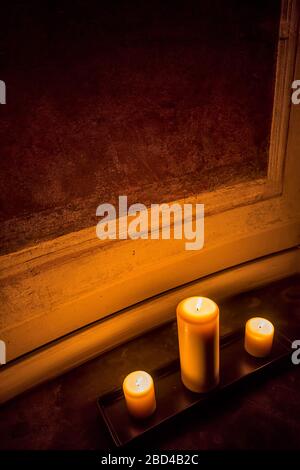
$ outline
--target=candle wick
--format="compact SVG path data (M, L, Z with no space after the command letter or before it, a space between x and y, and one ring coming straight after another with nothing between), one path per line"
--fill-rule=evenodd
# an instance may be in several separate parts
M142 383L140 378L139 377L136 381L136 386L139 388L142 384Z

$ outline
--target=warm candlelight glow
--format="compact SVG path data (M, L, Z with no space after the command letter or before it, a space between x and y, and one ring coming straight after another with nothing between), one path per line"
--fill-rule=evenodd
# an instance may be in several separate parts
M178 332L182 381L187 388L195 392L205 392L216 386L219 381L219 310L217 305L210 299L203 297L191 297L180 302L177 308L177 314Z
M142 371L134 371L128 375L125 379L123 383L123 389L126 401L127 407L130 413L134 416L138 418L144 418L150 415L155 411L156 405L155 393L153 380L150 374L146 372Z
M274 332L274 327L272 323L266 319L258 317L254 317L247 321L245 329L245 348L247 352L253 356L258 357L263 357L269 354L271 350L273 342Z

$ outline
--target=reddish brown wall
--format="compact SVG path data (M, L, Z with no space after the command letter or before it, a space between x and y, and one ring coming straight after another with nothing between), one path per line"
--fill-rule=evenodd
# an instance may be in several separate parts
M97 223L94 210L102 202L113 202L119 194L128 194L131 202L150 203L173 199L265 175L270 131L279 11L279 1L192 0L179 2L153 1L124 1L104 2L95 1L25 2L7 0L3 19L0 78L7 84L7 105L0 106L0 150L1 162L0 193L2 228L1 233L2 251L6 252Z

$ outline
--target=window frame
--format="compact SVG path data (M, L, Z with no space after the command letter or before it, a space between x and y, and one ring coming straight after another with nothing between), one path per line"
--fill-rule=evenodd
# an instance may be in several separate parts
M127 308L175 288L237 265L296 246L300 243L299 183L297 177L300 173L299 149L300 107L291 106L291 82L300 75L299 4L296 0L283 0L280 25L275 89L268 171L267 177L246 183L238 184L183 200L190 203L201 203L205 205L205 244L202 250L194 252L185 250L184 240L115 240L101 241L96 238L94 226L0 257L0 274L2 286L2 309L0 323L0 337L8 344L7 359L11 361L48 343L113 314L125 315Z

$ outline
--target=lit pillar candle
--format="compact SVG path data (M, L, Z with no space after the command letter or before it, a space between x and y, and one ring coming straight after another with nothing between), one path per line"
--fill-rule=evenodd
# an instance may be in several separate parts
M180 302L177 308L177 318L179 345L181 372L181 377L184 385L190 390L196 392L205 392L215 387L219 381L219 309L216 303L209 299L204 297L190 297Z
M123 383L123 389L128 410L133 417L140 418L145 418L151 415L155 411L156 407L156 402L154 384L151 375L146 372L142 371L134 371L128 375L125 379Z
M274 332L274 328L273 324L269 321L263 318L257 317L252 318L246 322L245 331L245 348L247 352L253 356L258 357L263 357L268 355L271 351L272 346L273 342Z

